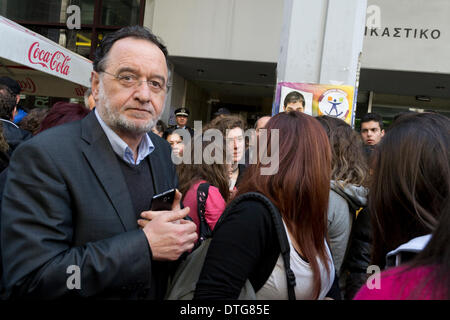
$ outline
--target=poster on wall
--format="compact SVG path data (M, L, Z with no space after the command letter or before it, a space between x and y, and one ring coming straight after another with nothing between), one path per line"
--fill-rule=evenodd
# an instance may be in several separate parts
M273 105L272 115L282 112L296 109L312 116L327 115L339 118L345 121L349 124L353 126L354 122L354 87L345 85L332 85L288 82L278 82L276 90L275 101Z

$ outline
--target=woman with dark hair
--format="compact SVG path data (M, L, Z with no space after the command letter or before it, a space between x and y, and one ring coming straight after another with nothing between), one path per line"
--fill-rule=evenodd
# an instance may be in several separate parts
M207 187L207 196L205 204L205 218L210 230L213 230L217 221L224 210L229 197L228 180L228 166L224 164L225 154L221 145L215 142L204 142L197 143L202 145L202 154L205 158L205 149L213 150L212 158L205 162L206 158L197 165L194 158L195 152L194 148L195 142L190 143L185 147L190 149L190 159L189 163L182 163L176 167L179 178L179 189L183 196L182 200L184 205L190 208L190 216L197 226L197 233L199 233L199 224L197 194L200 185L206 183L210 186ZM215 152L223 154L215 159ZM202 139L200 135L199 139Z
M370 263L370 239L371 233L369 212L365 209L367 205L367 192L368 169L363 150L363 144L360 136L343 120L329 116L321 116L316 118L322 125L327 133L330 141L332 156L332 167L330 196L328 210L328 233L333 260L337 273L340 278L340 288L346 299L351 299L360 287L364 284L367 277L367 268Z
M278 171L271 175L262 175L260 170L271 166L258 160L257 164L248 167L238 191L238 196L250 192L257 192L267 197L279 209L290 246L290 266L297 280L295 291L296 299L323 299L331 287L334 277L334 268L330 252L326 243L328 198L330 186L331 158L328 139L322 127L313 117L298 112L276 114L267 124L268 134L267 150L278 162ZM256 200L241 200L224 218L216 227L194 295L194 299L237 299L247 279L250 281L258 299L288 299L286 276L277 235L271 214L265 205ZM278 144L279 148L272 150L272 135L276 137L278 133L279 139Z
M164 137L164 134L167 128L166 126L162 120L158 120L155 126L152 128L152 132L160 136L160 137Z
M448 275L449 257L448 226L450 187L450 120L442 115L430 113L415 113L401 116L394 122L382 141L374 159L374 173L369 194L369 206L372 216L373 230L373 241L372 263L383 267L399 266L381 273L381 288L369 290L365 285L354 299L449 299L449 284ZM425 247L437 225L439 219L447 229L441 225L434 234L425 251L415 258L417 253Z
M58 101L50 109L45 117L42 121L40 128L37 132L38 133L61 124L74 121L83 119L87 114L91 111L82 105L77 103L71 103L63 101Z
M168 134L165 139L170 145L172 149L172 153L173 153L175 157L180 158L183 156L183 152L185 145L183 139L181 135L174 131Z
M229 169L229 189L232 191L239 186L246 168L244 154L245 156L245 136L244 138L245 123L243 119L235 115L225 115L225 114L215 118L203 128L204 131L208 129L216 129L220 131L225 139L225 144L231 161L231 165Z

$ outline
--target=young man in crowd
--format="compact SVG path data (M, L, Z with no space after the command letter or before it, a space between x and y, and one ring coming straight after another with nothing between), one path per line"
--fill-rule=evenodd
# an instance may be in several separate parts
M362 117L361 122L361 129L360 133L365 146L363 147L367 157L369 157L371 153L376 146L381 140L385 133L383 123L382 117L375 113L368 113Z

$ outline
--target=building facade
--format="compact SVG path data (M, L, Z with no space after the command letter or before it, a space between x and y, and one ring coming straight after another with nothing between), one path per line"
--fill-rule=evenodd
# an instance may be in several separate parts
M138 24L148 27L163 40L169 49L172 86L166 100L166 108L162 117L166 122L171 121L173 110L181 106L187 107L191 111L190 122L194 120L208 121L218 108L225 107L231 111L242 115L251 126L259 115L270 114L275 91L277 63L280 52L280 39L283 21L283 0L93 0L1 0L0 5L0 14L21 24L84 56L92 59L94 49L103 35L126 25ZM450 60L448 56L450 44L450 2L446 0L368 0L364 41L359 78L356 115L356 128L360 117L368 111L380 113L388 124L396 113L409 110L432 110L450 116ZM74 12L67 9L74 5L80 8L80 20L79 29L69 29L75 23Z

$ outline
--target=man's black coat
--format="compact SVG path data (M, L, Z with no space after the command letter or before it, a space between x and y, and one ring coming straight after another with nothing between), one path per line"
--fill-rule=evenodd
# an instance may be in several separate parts
M116 156L93 111L87 117L82 120L53 128L43 132L23 144L14 152L10 165L2 203L0 240L4 272L2 282L10 297L32 297L41 299L73 296L111 298L136 298L136 292L150 288L152 268L151 251L144 233L138 226L130 195ZM156 148L149 156L151 170L154 178L155 194L178 186L178 178L170 157L170 145L154 134L148 133ZM69 289L67 284L75 281L71 277L76 271L71 266L80 267L81 289Z

